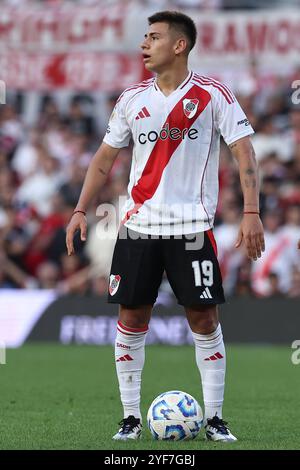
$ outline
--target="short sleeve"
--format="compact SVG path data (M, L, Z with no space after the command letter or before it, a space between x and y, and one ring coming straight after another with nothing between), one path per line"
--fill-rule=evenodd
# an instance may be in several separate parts
M103 140L104 142L112 147L117 148L127 147L129 143L131 136L131 131L125 116L125 107L126 99L119 98L110 117L106 133Z
M218 90L215 96L217 112L216 113L216 126L223 137L227 145L228 145L241 138L253 134L254 131L247 117L233 94L229 89L224 87L224 92Z

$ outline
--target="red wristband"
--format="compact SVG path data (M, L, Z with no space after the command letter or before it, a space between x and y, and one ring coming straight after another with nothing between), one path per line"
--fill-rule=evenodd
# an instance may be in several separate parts
M246 211L242 213L245 214L255 214L259 215L261 213L254 211Z
M86 216L86 212L81 210L75 210L72 215L72 216L77 213L81 213L85 216Z

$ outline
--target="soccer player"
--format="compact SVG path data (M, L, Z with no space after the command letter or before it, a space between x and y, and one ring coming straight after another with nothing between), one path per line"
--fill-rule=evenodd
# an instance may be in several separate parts
M196 41L196 28L192 19L182 13L166 11L157 13L148 18L149 28L141 45L145 67L156 73L156 77L130 87L121 94L112 113L104 140L90 163L79 200L67 229L66 242L69 256L74 252L73 237L76 230L81 229L81 239L86 240L86 227L85 212L92 198L104 183L120 149L128 145L131 137L134 143L127 202L123 211L123 218L113 256L109 286L108 302L120 304L115 350L116 366L124 415L120 429L112 438L118 440L138 439L142 429L140 406L141 376L145 357L144 346L152 309L164 270L180 305L184 306L195 344L196 360L201 376L205 410L205 429L207 439L214 441L236 441L222 417L225 371L225 351L221 327L218 318L217 305L224 302L222 282L217 257L217 249L212 230L218 195L218 167L220 134L229 146L238 163L244 200L244 211L236 246L244 242L250 259L255 260L260 257L264 247L263 229L259 214L257 166L249 136L254 131L230 89L219 82L188 69L188 56Z

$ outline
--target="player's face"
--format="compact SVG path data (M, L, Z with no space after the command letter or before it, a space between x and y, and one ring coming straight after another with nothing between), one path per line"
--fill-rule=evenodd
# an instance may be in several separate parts
M159 22L151 24L141 46L143 54L143 58L145 66L149 71L160 72L172 64L176 56L175 52L178 39L175 32L169 29L168 23Z

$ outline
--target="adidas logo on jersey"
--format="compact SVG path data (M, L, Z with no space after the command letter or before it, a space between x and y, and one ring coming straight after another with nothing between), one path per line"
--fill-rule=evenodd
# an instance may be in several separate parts
M212 296L208 287L207 286L200 296L200 298L208 298L212 299Z
M214 361L220 359L224 358L223 357L221 353L217 352L215 354L204 359L206 361Z
M135 120L137 120L145 118L150 117L150 114L146 107L144 106L142 109L135 118Z
M128 354L125 355L120 357L116 360L116 362L131 361L134 359Z

